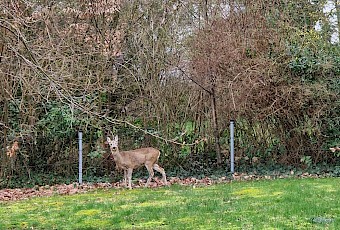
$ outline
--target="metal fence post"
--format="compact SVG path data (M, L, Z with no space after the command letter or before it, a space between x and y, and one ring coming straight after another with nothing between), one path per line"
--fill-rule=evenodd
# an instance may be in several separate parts
M78 170L79 174L78 172L79 179L79 184L82 184L83 183L82 178L82 131L80 130L78 131L78 135L79 151L79 169L78 167L79 171Z
M230 172L233 173L234 173L234 165L235 161L234 148L234 120L230 120L230 165L231 163L230 168Z

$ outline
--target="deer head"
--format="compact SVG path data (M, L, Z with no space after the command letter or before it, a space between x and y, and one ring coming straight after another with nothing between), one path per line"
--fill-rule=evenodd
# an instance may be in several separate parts
M119 150L118 149L118 136L116 136L118 135L114 136L112 140L111 139L110 137L107 137L107 141L110 147L111 152Z

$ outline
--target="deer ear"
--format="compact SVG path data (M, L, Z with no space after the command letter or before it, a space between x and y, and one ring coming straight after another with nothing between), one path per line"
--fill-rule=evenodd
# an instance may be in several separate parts
M117 134L114 138L115 141L118 142L118 136Z
M110 137L107 137L107 142L111 142L111 141Z

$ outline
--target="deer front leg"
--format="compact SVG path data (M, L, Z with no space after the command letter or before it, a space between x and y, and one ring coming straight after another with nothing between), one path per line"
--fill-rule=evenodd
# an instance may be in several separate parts
M128 188L131 189L132 189L132 181L131 183L133 169L132 168L128 168L127 172L128 182Z
M147 169L149 173L149 176L145 185L145 187L148 187L150 182L151 182L152 178L153 178L154 174L153 168L149 165L145 164L145 166Z
M124 171L124 175L123 182L125 187L127 187L127 169L122 170Z

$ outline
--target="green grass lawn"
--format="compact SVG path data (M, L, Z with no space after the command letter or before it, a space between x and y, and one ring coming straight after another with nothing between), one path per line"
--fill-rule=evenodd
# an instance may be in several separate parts
M20 201L0 202L0 229L340 229L340 178L326 178L324 179L285 179L227 183L203 187L181 186L177 185L154 189L137 189L131 190L119 189L97 190L84 194L35 198Z

